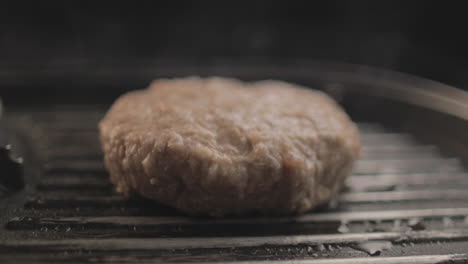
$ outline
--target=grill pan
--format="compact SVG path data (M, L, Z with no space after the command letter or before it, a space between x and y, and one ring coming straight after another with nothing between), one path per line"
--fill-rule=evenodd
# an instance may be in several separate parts
M1 200L0 259L2 263L156 263L160 262L299 263L468 263L468 172L464 169L468 156L467 142L468 97L466 93L439 83L393 72L352 65L321 63L310 64L247 66L195 65L191 67L155 67L137 78L169 76L183 76L188 74L232 76L247 80L273 78L296 82L326 91L342 104L362 131L364 150L344 191L336 200L302 216L267 217L256 215L221 219L188 217L169 208L137 197L125 199L114 192L103 166L96 125L109 105L70 104L38 105L31 107L10 107L6 121L25 145L24 160L25 189ZM86 78L118 83L116 78L105 75Z

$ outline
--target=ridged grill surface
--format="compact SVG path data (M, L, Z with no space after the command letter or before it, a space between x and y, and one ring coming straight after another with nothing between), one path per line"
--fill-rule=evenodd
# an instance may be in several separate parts
M0 260L20 262L114 263L169 262L261 262L274 260L280 263L413 263L466 262L468 257L464 254L468 249L468 176L456 158L442 156L434 146L420 144L410 135L391 132L376 124L359 123L364 145L363 153L343 193L326 207L300 216L274 217L250 216L220 219L187 217L169 208L138 198L128 200L114 192L102 163L96 125L104 112L82 109L36 112L33 117L34 125L43 131L42 142L39 148L44 160L43 173L34 193L6 225L3 233L16 234L15 239L0 240Z

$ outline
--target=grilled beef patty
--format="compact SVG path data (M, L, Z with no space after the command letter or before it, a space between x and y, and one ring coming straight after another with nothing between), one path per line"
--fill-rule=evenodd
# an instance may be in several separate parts
M226 78L186 78L157 80L146 90L128 92L116 101L99 125L101 141L105 156L105 163L118 192L128 195L134 192L190 214L219 215L258 212L278 214L301 213L327 201L337 194L349 174L360 150L359 134L355 126L337 104L321 92L279 81L263 81L248 83Z

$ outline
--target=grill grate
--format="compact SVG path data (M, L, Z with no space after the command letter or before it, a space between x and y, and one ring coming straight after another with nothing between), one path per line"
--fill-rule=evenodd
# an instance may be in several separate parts
M267 217L253 216L225 219L193 218L184 216L170 208L139 198L125 199L114 192L102 163L95 125L102 116L100 111L82 111L37 112L34 117L36 125L46 131L45 142L41 149L45 155L44 172L34 194L5 226L4 234L14 238L0 241L0 259L18 262L121 262L130 263L151 262L228 262L273 260L283 263L340 263L405 263L466 262L468 258L464 253L468 247L468 176L457 159L442 156L434 146L417 144L410 135L389 132L377 124L359 123L363 135L364 151L344 192L339 198L317 212L295 217Z

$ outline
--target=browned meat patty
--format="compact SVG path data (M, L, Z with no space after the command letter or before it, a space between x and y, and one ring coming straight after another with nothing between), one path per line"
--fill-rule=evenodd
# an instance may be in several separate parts
M99 125L106 166L117 191L128 195L133 192L191 214L225 215L256 211L276 214L301 213L327 201L337 194L349 174L360 150L359 134L355 126L337 104L321 92L279 81L264 81L248 83L226 78L187 78L157 80L146 90L129 92L118 99Z

